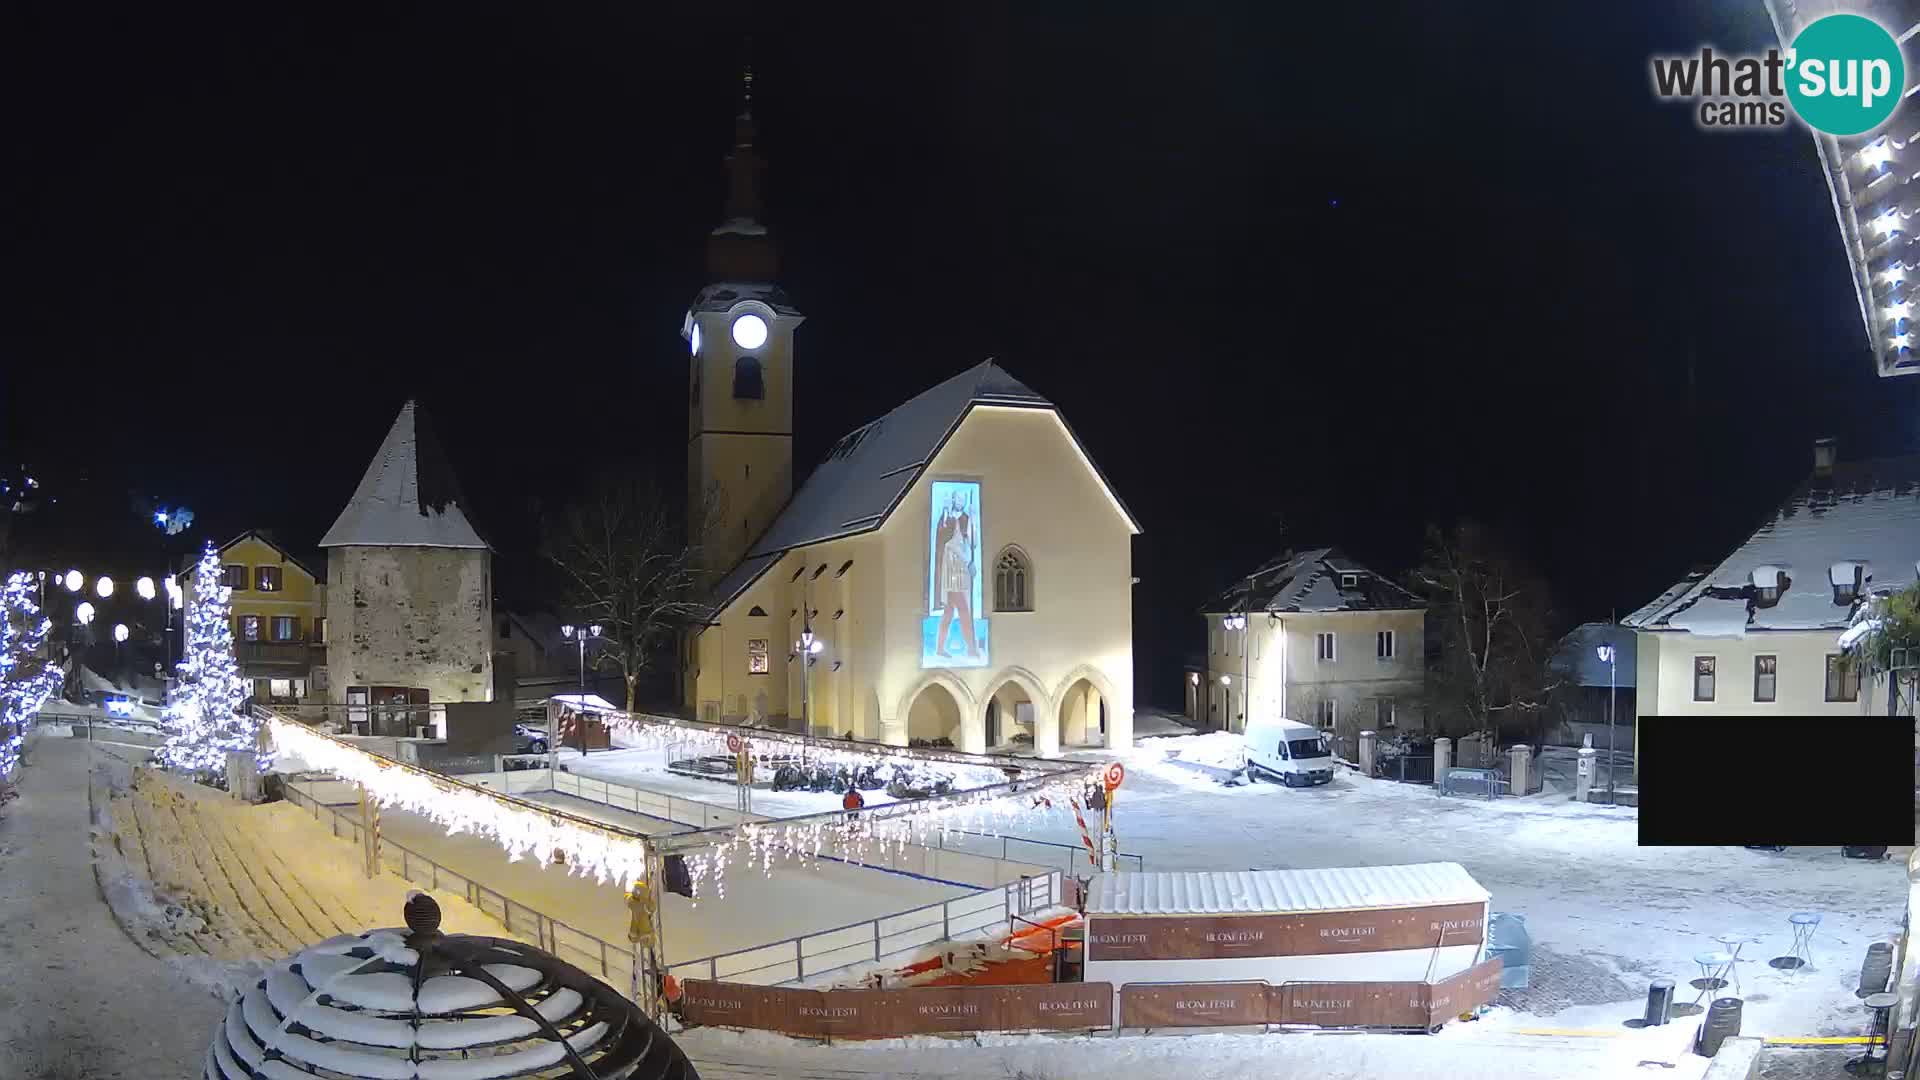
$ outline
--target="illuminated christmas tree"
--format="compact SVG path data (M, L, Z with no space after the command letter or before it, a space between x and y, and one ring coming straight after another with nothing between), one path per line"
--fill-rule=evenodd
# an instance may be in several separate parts
M0 781L9 776L16 768L26 726L47 700L59 691L64 675L42 651L51 623L37 604L38 583L33 575L21 570L8 575L0 601Z
M209 542L194 572L193 599L187 611L183 657L162 718L168 737L156 756L170 767L201 773L224 774L229 750L256 751L257 722L242 706L250 691L236 660L230 613L231 589L223 584L218 552ZM261 768L267 765L265 754L260 757Z

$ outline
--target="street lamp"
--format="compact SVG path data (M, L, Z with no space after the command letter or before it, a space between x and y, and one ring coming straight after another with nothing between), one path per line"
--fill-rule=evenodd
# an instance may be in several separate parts
M70 569L60 580L70 592L78 593L84 587L84 577L77 569Z
M576 641L579 655L579 692L575 717L576 729L579 736L580 752L584 758L588 751L585 726L586 698L584 687L584 656L588 641L602 638L602 627L598 624L580 627L569 624L560 628L564 638Z
M83 625L90 625L94 618L95 610L91 602L83 601L76 608L76 618Z
M154 580L150 577L142 576L136 583L136 592L143 600L154 600L157 594Z
M1609 730L1608 805L1615 805L1615 781L1617 742L1614 713L1617 663L1615 646L1610 643L1599 646L1596 650L1599 660L1609 666L1609 703L1608 712Z
M824 650L824 641L816 636L811 629L809 612L807 617L803 619L803 631L795 647L796 655L800 657L803 667L803 728L810 736L812 732L811 709L811 669L817 656Z
M114 589L114 583L110 577L102 575L96 582L96 592L100 598L105 599L112 596Z

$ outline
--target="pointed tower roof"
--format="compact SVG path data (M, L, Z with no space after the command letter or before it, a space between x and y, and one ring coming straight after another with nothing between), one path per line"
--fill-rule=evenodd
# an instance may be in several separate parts
M752 114L753 75L750 67L742 75L742 106L736 117L732 150L725 159L728 176L728 192L723 223L710 233L708 243L708 271L715 280L769 282L777 276L779 252L761 219L763 210L759 180L766 163L754 147L757 127Z
M426 418L413 401L406 402L344 510L321 540L321 548L348 546L401 546L488 549L464 512L460 493L447 457Z

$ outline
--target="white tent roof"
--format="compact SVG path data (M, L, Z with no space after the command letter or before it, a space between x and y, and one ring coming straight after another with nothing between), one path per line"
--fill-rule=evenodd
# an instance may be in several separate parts
M609 712L619 711L616 705L600 696L592 694L584 695L584 705L582 696L578 694L563 694L553 696L550 700L564 705Z
M1428 863L1414 865L1286 870L1220 871L1121 872L1098 875L1092 882L1086 908L1088 915L1259 914L1407 907L1488 901L1490 894L1458 863Z

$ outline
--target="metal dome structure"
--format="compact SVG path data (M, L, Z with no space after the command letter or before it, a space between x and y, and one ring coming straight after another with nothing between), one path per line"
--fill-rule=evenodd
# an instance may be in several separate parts
M431 897L416 891L404 906L407 929L382 929L328 939L280 963L230 1005L208 1052L202 1080L486 1080L539 1077L584 1080L698 1080L694 1068L666 1033L611 987L551 955L519 941L439 933L441 912Z

